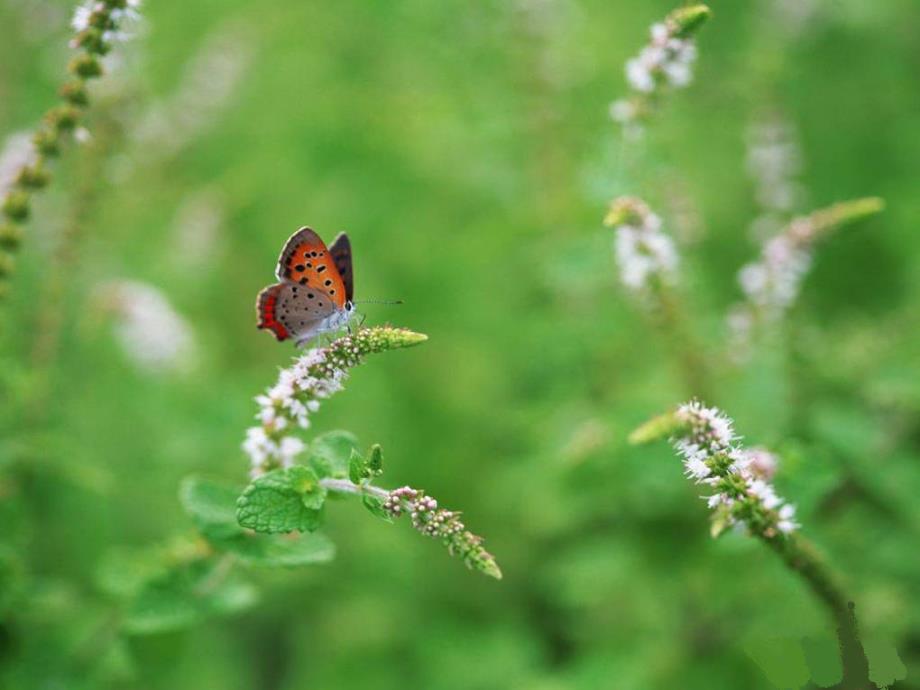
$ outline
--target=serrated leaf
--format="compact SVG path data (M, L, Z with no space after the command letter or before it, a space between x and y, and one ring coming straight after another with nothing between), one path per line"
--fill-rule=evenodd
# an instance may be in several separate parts
M250 565L262 567L293 567L330 562L335 556L335 547L331 540L323 534L316 533L293 536L269 535L254 535L250 533L241 535L222 543L222 547L231 552L242 561Z
M238 499L236 517L241 526L265 533L283 533L295 531L313 531L320 526L322 519L321 509L325 498L325 492L316 475L311 469L303 466L296 466L286 469L269 472L252 482Z
M358 451L359 447L358 441L354 434L342 430L325 433L315 438L310 446L310 465L320 477L348 477L349 461L353 450Z
M363 504L373 515L386 521L392 523L393 521L390 515L383 509L383 502L379 499L373 496L365 494L362 499Z
M237 500L239 495L238 490L228 485L193 476L185 478L181 483L179 494L180 502L185 510L192 518L203 535L210 540L217 540L243 533L236 519Z
M348 467L350 480L355 484L359 484L370 476L367 465L362 455L357 450L352 449Z
M231 614L244 610L256 602L257 596L254 588L234 574L222 572L223 562L210 559L186 564L172 569L162 576L146 583L130 602L126 611L123 625L126 632L137 634L151 634L181 629L195 624L209 617Z

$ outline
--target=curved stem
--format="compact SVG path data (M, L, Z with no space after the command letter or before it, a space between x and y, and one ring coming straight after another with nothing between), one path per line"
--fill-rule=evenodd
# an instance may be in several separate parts
M835 574L831 571L810 542L794 534L781 538L771 538L760 535L763 542L779 555L786 565L799 574L814 594L828 609L836 625L843 670L843 678L838 690L860 690L873 687L869 678L868 660L859 637L854 603L848 599Z

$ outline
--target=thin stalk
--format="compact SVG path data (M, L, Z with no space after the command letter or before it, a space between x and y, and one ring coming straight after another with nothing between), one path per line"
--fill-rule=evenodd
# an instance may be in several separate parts
M368 484L363 485L354 483L347 479L322 478L319 483L329 492L361 496L368 495L381 500L386 500L390 493L384 489Z
M711 383L710 367L703 350L691 329L685 311L676 292L668 286L658 285L656 291L659 307L655 313L656 325L663 333L672 350L677 357L685 389L689 396L705 400L710 399Z
M843 681L836 687L840 690L861 690L873 687L869 679L869 667L865 651L859 637L854 604L846 595L838 579L820 556L816 548L807 540L795 534L779 538L769 538L763 535L758 535L762 541L778 555L788 567L797 573L805 582L815 596L825 605L836 625L843 670Z

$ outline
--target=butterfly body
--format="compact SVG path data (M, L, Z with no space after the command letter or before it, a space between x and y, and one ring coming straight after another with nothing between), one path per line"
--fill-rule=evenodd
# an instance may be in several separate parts
M328 249L322 240L312 229L305 227L293 234L283 248L276 271L278 282L263 289L257 299L258 328L270 330L279 341L293 339L298 347L320 334L338 330L348 325L355 312L353 299L353 279L350 242L344 233L340 234Z

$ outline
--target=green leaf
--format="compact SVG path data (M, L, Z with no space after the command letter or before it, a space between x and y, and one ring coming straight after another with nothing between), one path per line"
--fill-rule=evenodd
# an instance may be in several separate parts
M325 433L315 438L310 447L310 465L320 477L337 477L342 478L348 476L349 470L349 462L353 451L359 451L359 442L353 433L340 430Z
M126 609L124 621L124 631L135 634L152 634L180 629L194 625L209 617L237 613L253 605L257 599L256 589L232 573L227 573L224 560L207 559L177 566L159 577L147 582L130 601Z
M370 450L370 458L368 461L368 468L372 476L380 476L383 472L383 456L380 444L374 444Z
M365 494L362 500L363 505L375 516L388 522L392 523L393 521L389 513L386 512L383 507L383 502L378 498L371 495Z
M248 486L238 500L236 516L239 524L258 532L273 533L298 531L314 531L320 526L322 519L321 510L326 493L314 471L305 466L295 466L284 470L275 470L260 477Z
M179 494L180 502L204 536L210 540L217 540L243 533L236 519L236 505L239 494L238 490L228 485L207 480L199 477L191 476L181 481Z
M335 557L335 547L331 540L323 534L317 533L298 535L254 535L250 533L239 535L221 545L248 565L263 567L294 567L329 562Z
M354 484L359 484L370 476L366 462L362 455L357 450L352 449L348 467L348 472L349 478Z

